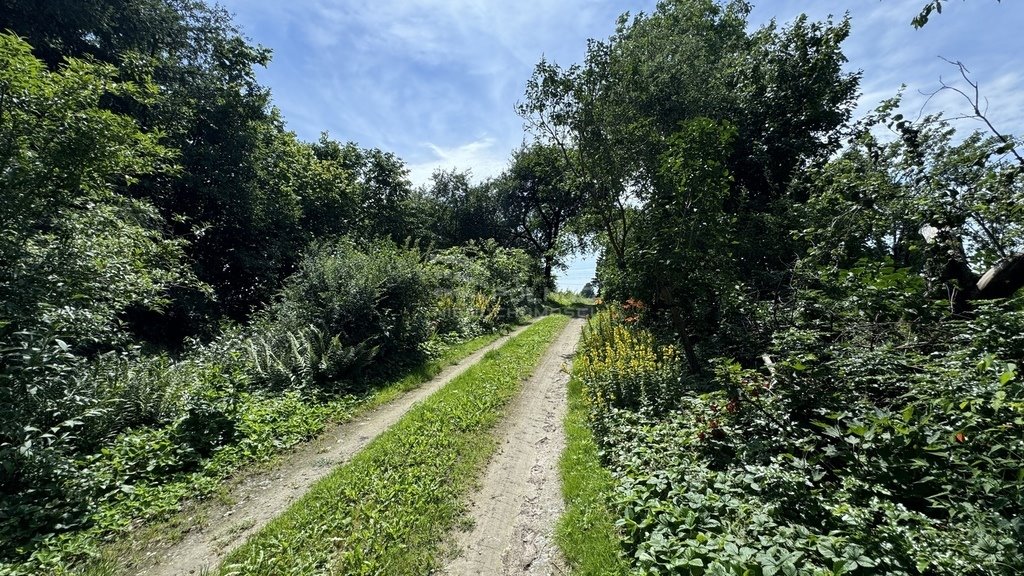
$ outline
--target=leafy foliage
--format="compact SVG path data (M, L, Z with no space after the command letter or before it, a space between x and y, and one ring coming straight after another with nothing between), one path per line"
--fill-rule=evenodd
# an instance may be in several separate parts
M89 358L62 340L26 340L23 347L4 351L4 399L11 407L0 428L0 452L5 466L0 472L0 530L5 570L18 574L68 567L96 552L97 539L125 531L132 521L156 518L175 511L183 498L208 496L226 475L247 462L264 460L320 431L330 417L343 417L355 402L355 396L425 365L428 355L443 352L449 344L497 327L528 312L514 294L528 294L529 260L524 253L489 246L454 249L426 261L419 251L400 248L384 239L360 251L350 239L313 245L277 301L249 326L228 329L210 343L194 342L182 357L143 354L139 349ZM445 302L455 302L459 310L478 310L471 329L438 337ZM436 373L426 369L413 385ZM474 279L463 287L453 278Z
M166 303L164 293L169 286L190 283L190 276L181 264L182 243L166 238L160 229L158 217L149 203L124 197L116 192L141 176L167 169L168 151L157 144L155 136L143 133L132 119L101 108L101 101L111 96L146 99L153 88L120 81L113 67L72 60L58 72L50 72L30 54L28 45L9 35L0 36L0 101L3 105L0 121L0 165L3 175L0 203L2 230L0 237L0 339L21 340L62 338L72 346L102 348L117 340L120 316L133 307L156 309Z
M1015 362L997 358L1020 358L1021 301L985 306L972 320L942 319L926 299L891 301L892 295L921 293L920 280L899 269L871 267L828 283L829 291L803 290L794 303L794 324L776 331L769 364L758 371L721 359L711 381L684 380L679 394L668 394L673 409L655 411L606 390L644 390L657 346L644 331L605 311L588 331L578 369L591 409L592 426L619 487L613 499L625 548L636 573L756 573L831 574L881 571L894 574L1010 574L1021 570L1021 513L1024 476L1020 472L1023 391ZM601 362L618 349L619 362ZM823 288L821 276L810 283Z
M399 249L389 241L373 242L365 251L356 249L353 240L341 239L312 246L295 274L286 284L280 301L269 312L281 327L294 331L313 326L329 340L337 337L339 346L350 347L360 345L369 346L364 352L375 354L398 361L407 355L409 361L414 361L419 344L429 337L429 319L427 313L431 291L428 277L420 264L419 253Z
M534 273L533 260L522 250L501 248L492 240L479 243L474 242L440 251L430 257L429 264L437 286L438 295L433 313L435 331L441 334L453 332L462 336L471 336L482 331L491 330L498 325L518 323L535 314L538 304L529 289Z

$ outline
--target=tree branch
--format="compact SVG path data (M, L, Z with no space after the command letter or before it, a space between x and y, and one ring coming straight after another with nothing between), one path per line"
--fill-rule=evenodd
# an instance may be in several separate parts
M957 67L961 76L970 87L971 95L961 88L947 83L940 77L941 88L929 94L929 100L938 93L945 90L954 92L962 96L968 103L973 113L971 116L964 116L964 118L971 118L982 121L988 128L991 133L995 136L1007 147L1006 151L1011 153L1023 167L1024 165L1024 158L1017 150L1015 140L1001 133L987 117L989 102L985 97L985 107L982 111L979 83L972 80L969 76L970 72L962 62L948 59L940 56L941 59L950 64Z

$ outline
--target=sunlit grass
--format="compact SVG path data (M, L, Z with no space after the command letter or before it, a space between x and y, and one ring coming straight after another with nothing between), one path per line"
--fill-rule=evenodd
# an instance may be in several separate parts
M614 524L614 516L608 507L608 498L613 488L613 479L609 471L600 465L597 447L587 421L587 413L581 382L575 377L569 382L569 409L565 420L566 436L566 448L560 461L563 494L566 504L566 509L556 528L556 539L575 576L617 576L627 573L627 564L620 556L620 548Z

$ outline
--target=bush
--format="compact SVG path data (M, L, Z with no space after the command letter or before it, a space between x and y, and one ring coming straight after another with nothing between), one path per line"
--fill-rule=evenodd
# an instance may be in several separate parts
M448 343L495 328L506 318L519 318L522 303L505 297L529 270L519 260L520 253L489 246L454 249L425 262L419 253L382 240L360 250L350 239L312 245L296 273L288 280L279 300L247 327L226 326L212 342L189 342L180 356L144 354L139 347L85 355L50 329L12 331L2 349L0 400L9 411L0 426L0 559L17 561L36 554L26 571L73 561L87 550L91 538L125 529L133 518L148 518L173 511L182 497L206 494L221 476L243 463L263 459L320 431L332 411L351 401L347 393L361 391ZM438 335L444 316L439 311L450 305L458 328Z
M470 337L495 329L498 325L518 323L531 316L539 303L528 289L532 274L532 261L523 250L501 248L492 240L480 243L470 243L465 246L450 248L433 255L429 261L429 268L434 278L436 294L432 317L436 334L454 332L463 337Z
M599 442L603 439L607 424L617 410L639 411L651 415L661 415L678 406L684 387L684 381L677 349L670 345L658 345L651 332L625 323L622 310L608 307L593 317L584 332L575 364L577 373L583 382L583 392L590 409L591 417Z
M431 333L428 312L431 307L432 285L421 263L419 252L400 249L389 241L379 239L361 251L350 238L311 245L295 274L287 280L280 300L270 308L263 324L280 343L288 339L287 333L297 334L313 328L327 347L347 349L359 348L362 354L352 354L359 359L348 366L340 364L329 368L340 376L353 378L358 374L346 369L366 366L369 359L376 359L371 370L378 375L390 372L421 360L419 350ZM322 351L344 358L350 351ZM281 345L271 345L279 350Z

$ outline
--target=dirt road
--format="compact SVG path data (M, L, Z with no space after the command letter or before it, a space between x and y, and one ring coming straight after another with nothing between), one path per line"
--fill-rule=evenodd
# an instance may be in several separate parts
M471 515L475 524L470 531L459 533L456 538L461 554L450 562L442 572L451 576L474 575L478 574L512 576L566 574L553 537L554 528L563 508L557 464L565 444L563 422L566 410L566 386L569 376L567 372L584 323L583 319L574 319L546 353L533 375L526 383L496 433L500 444L485 473L479 490L471 499Z
M380 407L351 422L336 426L326 432L317 440L301 447L291 454L274 470L250 478L238 485L227 498L233 505L210 504L201 511L206 520L171 547L151 552L136 572L140 575L157 576L199 575L204 569L217 567L227 554L285 510L317 481L351 457L399 420L414 404L426 398L477 362L489 351L500 346L522 331L524 327L500 339L445 370L431 381L388 404Z

